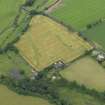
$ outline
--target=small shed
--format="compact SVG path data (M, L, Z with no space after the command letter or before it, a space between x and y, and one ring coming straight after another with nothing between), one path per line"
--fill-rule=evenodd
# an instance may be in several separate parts
M61 60L58 61L53 64L53 65L55 69L61 69L65 67L65 63Z

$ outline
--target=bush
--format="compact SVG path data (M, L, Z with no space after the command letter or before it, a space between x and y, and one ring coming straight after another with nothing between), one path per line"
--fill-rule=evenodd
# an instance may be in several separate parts
M19 51L13 44L10 43L4 48L4 52L6 52L10 50L10 51L14 51L17 55L19 52Z
M25 4L23 5L26 6L32 6L35 0L26 0Z
M87 29L89 29L93 27L91 26L93 25L89 24L87 25Z

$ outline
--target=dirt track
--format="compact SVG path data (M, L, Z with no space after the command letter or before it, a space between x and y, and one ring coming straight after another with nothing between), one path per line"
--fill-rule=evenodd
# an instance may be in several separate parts
M55 1L52 5L51 4L45 12L47 14L51 13L51 12L57 8L59 5L60 7L60 3L61 4L63 0L55 0Z

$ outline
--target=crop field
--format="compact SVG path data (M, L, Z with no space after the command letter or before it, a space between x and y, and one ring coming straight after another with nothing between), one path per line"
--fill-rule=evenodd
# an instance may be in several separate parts
M21 54L26 60L28 62L36 69L41 70L46 67L59 60L63 60L66 63L75 59L86 52L86 51L90 51L92 48L92 46L87 42L80 37L79 37L77 33L71 32L69 32L69 30L60 24L47 17L40 15L38 15L33 18L30 24L30 27L28 31L23 35L18 43L16 43L16 47L19 49Z
M18 104L23 105L52 105L48 103L49 102L45 100L40 98L28 96L25 96L17 94L8 89L6 89L8 88L2 85L0 85L0 104L3 105L20 105ZM5 99L7 100L4 100Z
M0 31L4 28L5 28L11 25L13 20L14 20L15 15L16 16L20 5L24 3L25 0L0 0Z
M104 50L105 48L105 22L102 23L88 30L84 31L84 35L90 39L96 42L103 47Z
M31 67L28 65L27 64L21 57L20 55L13 53L15 52L10 51L5 54L0 54L0 74L5 74L3 75L10 73L10 71L15 70L16 69L25 71L25 73L29 75L31 72Z
M65 78L70 81L77 81L77 83L85 85L87 87L92 89L93 88L98 90L99 91L104 91L105 89L105 69L99 64L94 60L91 58L87 56L83 58L81 58L78 62L78 60L75 62L69 67L63 71L61 71L61 75Z
M86 25L94 22L100 19L100 18L104 18L105 16L105 8L104 3L105 5L105 0L100 0L102 1L98 0L62 0L62 4L55 10L54 10L50 15L56 18L61 21L62 21L67 24L72 26L74 28L78 30L83 29Z

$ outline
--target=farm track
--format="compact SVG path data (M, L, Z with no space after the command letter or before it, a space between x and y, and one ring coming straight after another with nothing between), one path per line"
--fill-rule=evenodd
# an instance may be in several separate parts
M57 8L62 2L64 0L56 0L54 3L49 6L45 12L47 14L51 13L51 12Z

